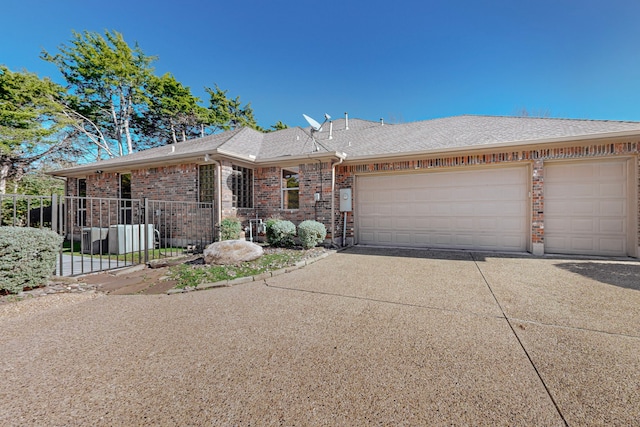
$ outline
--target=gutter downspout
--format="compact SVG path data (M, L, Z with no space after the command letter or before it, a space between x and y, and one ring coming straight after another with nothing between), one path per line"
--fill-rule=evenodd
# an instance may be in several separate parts
M344 159L343 157L340 157L339 161L335 163L332 163L331 189L332 196L331 201L331 240L332 246L336 245L335 240L334 242L335 236L335 175L336 175L335 171L337 166L343 163Z
M214 225L214 240L219 242L220 238L220 233L219 226L221 222L222 218L221 201L221 183L222 179L221 172L221 164L218 160L210 159L215 164L216 168L216 184L215 182L216 190L215 195L216 213L216 217L215 219L218 226L217 233Z

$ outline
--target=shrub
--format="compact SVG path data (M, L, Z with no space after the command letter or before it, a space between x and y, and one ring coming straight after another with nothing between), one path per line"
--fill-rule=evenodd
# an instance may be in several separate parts
M323 242L326 237L327 233L326 228L322 223L312 220L305 220L298 225L298 235L301 241L302 246L306 249L310 249Z
M272 219L267 219L265 222L265 235L268 243L271 244L271 243L275 238L274 234L273 225L280 219L270 218Z
M294 243L293 239L296 234L296 227L291 221L285 220L269 219L266 223L266 235L268 243L273 246L282 247L291 247Z
M221 220L220 226L221 240L235 240L240 239L241 235L242 229L241 223L239 219L234 217L228 217Z
M12 293L17 293L28 287L37 287L42 285L55 271L57 255L61 247L62 237L49 230L23 227L0 227L0 290L5 290Z

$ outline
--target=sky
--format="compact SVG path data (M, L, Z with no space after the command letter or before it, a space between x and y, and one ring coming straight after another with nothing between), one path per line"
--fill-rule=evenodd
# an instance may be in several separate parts
M132 47L136 42L145 54L159 57L153 65L158 75L170 72L196 95L207 101L204 87L220 86L231 97L239 96L243 103L250 102L259 125L266 128L280 120L290 126L308 126L302 116L303 112L321 122L325 113L340 119L346 111L351 118L401 123L466 114L483 115L520 115L526 110L530 115L569 118L640 121L640 0L385 0L349 1L265 0L153 0L2 0L0 7L0 63L15 71L27 70L64 84L56 67L39 58L43 49L52 54L72 39L72 31L119 31Z

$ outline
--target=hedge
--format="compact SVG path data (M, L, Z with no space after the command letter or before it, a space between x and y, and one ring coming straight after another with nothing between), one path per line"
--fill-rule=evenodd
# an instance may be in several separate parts
M56 262L63 238L56 233L49 230L25 227L16 227L2 226L0 230L0 290L5 290L11 293L18 293L28 287L32 288L42 286L55 271Z

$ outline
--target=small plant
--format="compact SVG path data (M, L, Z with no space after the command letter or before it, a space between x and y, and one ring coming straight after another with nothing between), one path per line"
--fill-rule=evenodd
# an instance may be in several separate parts
M241 223L239 219L235 217L227 217L220 222L220 226L221 240L235 240L240 239L241 235L242 229Z
M302 246L306 249L310 249L314 247L323 242L326 237L327 233L326 228L322 223L312 220L305 220L298 225L298 235L300 239Z
M285 220L277 220L269 219L266 223L266 235L268 243L273 246L282 247L291 247L294 243L293 239L296 234L296 227L291 221Z
M275 253L269 253L256 260L242 263L236 266L232 265L224 266L212 265L206 266L182 264L170 268L167 275L169 278L177 281L175 288L193 288L203 283L210 282L210 283L255 275L287 267L293 265L301 260L305 252L293 250L283 250L283 252Z

